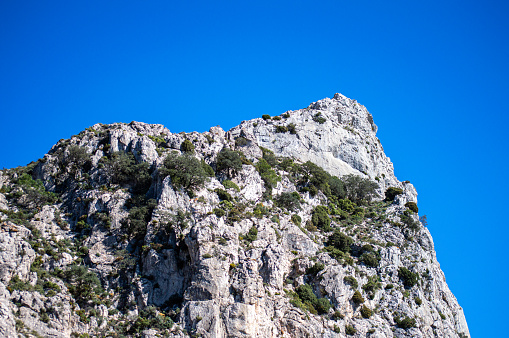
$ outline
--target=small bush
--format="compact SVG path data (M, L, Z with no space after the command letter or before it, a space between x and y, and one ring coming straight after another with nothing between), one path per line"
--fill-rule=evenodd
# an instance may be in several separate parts
M350 325L346 325L345 328L345 333L348 335L353 335L357 332L355 328L354 327Z
M240 189L235 183L230 180L224 180L222 183L223 186L227 189L235 189L238 193L240 190Z
M264 120L270 120L271 118L271 116L267 114L263 114L262 117Z
M391 202L394 201L395 197L403 193L403 189L395 187L390 187L386 190L385 195L385 201Z
M291 220L295 225L300 226L302 220L300 216L296 214L294 214L291 216Z
M351 276L345 276L343 280L345 284L351 285L352 289L356 289L358 286L358 282L355 277Z
M254 226L252 227L251 227L249 231L244 237L245 240L249 242L252 242L256 240L257 239L258 231L256 227Z
M378 266L379 262L378 258L374 255L375 254L365 252L360 256L359 261L363 263L367 266L370 267L375 268Z
M318 313L320 314L324 314L328 313L331 307L330 301L328 299L324 298L319 298L314 306Z
M406 207L412 211L416 213L418 213L418 209L419 211L417 204L414 202L408 202L405 204L405 208Z
M289 210L299 210L301 202L299 193L297 192L287 193L289 192L284 192L275 198L275 202L278 207L283 208Z
M280 116L276 116L272 117L272 120L279 121L282 119Z
M370 318L372 315L372 310L365 305L364 304L360 310L362 317L368 319L366 318Z
M202 159L200 162L201 162L201 165L206 175L206 176L210 177L214 177L215 175L215 173L212 167L209 165Z
M418 297L415 297L414 299L415 303L419 306L422 304L422 300Z
M377 183L369 180L360 176L354 175L347 175L342 178L345 185L346 194L347 198L356 203L359 204L367 201L368 203L375 196L377 196L376 191L378 187Z
M318 122L316 123L322 124L326 122L326 118L322 117L320 112L319 112L315 114L312 119L314 120L312 121Z
M187 139L185 139L181 144L180 149L182 152L189 153L194 153L195 147L192 142Z
M288 132L288 128L285 126L278 126L280 125L276 126L275 132L278 133L284 133Z
M313 266L309 267L306 271L306 275L309 275L315 277L320 271L324 270L325 266L323 263L315 263Z
M214 208L213 211L214 214L219 218L225 216L226 212L222 209L218 208Z
M214 193L215 191L221 201L233 201L233 199L231 195L226 191L222 189L218 188L214 189Z
M361 294L358 290L356 290L352 298L352 301L356 304L358 305L364 303L365 300L364 299Z
M246 138L241 136L235 139L235 144L237 147L241 147L249 145L251 142Z
M332 315L332 319L337 320L335 321L340 320L344 318L344 315L339 311L335 311Z
M242 170L242 160L240 154L237 152L225 147L218 154L216 160L216 167L218 172L226 174L229 177L233 177L237 175L240 170Z
M331 220L328 215L328 208L324 206L320 205L313 210L312 215L312 219L311 219L314 226L325 231L329 231L331 230L330 223L331 225Z
M394 320L399 328L405 329L414 328L416 325L416 320L413 318L405 317L405 318L401 320L398 318L394 318Z
M336 229L331 236L329 236L327 243L327 245L331 246L345 253L349 253L351 249L351 245L353 244L353 239L343 233L338 229Z
M298 133L296 131L296 125L292 123L291 123L287 125L287 128L290 133L290 134L294 134Z
M200 187L205 181L207 175L199 160L192 156L187 154L179 155L175 152L173 152L166 157L161 168L159 170L160 175L163 177L170 176L172 184L176 187L181 187L185 189L194 189Z
M403 280L403 284L407 287L412 287L417 284L418 278L418 274L416 273L411 272L411 271L404 267L400 267L398 270L398 276Z

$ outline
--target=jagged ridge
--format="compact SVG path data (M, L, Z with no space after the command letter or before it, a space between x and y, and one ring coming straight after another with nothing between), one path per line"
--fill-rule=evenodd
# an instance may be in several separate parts
M0 207L3 221L0 236L0 299L1 335L26 334L61 337L115 333L150 337L162 333L174 337L189 335L220 337L321 336L424 337L469 335L463 312L447 286L434 251L432 239L427 229L418 221L416 191L409 182L399 183L376 135L377 128L370 113L357 102L337 93L334 98L317 101L304 109L243 122L227 132L216 126L204 133L173 134L163 126L133 122L129 124L95 125L68 140L60 140L43 159L26 167L2 171L0 178ZM184 186L173 175L163 176L171 152L186 153L183 157L197 169L216 170L202 185ZM340 176L353 192L353 180L376 183L377 198L351 202L355 197L349 192L341 191L341 182L330 175ZM224 147L239 151L237 176L218 167L218 155ZM395 195L383 202L390 187Z

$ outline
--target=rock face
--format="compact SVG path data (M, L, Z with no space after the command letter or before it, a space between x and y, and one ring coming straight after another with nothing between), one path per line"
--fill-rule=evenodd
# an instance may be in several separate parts
M217 126L204 133L173 134L163 126L133 122L129 124L95 125L68 140L60 140L44 158L28 166L0 171L0 337L23 335L58 337L112 336L298 337L469 337L464 313L448 287L435 254L432 237L417 215L417 194L411 183L398 181L376 135L377 127L366 108L338 93L332 98L318 101L303 109L243 122L226 133Z

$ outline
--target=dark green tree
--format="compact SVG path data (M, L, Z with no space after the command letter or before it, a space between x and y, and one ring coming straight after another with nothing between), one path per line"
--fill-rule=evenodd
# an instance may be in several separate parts
M312 214L312 218L311 220L314 226L321 229L325 231L329 231L331 230L330 223L331 225L331 220L328 215L328 208L324 206L319 205L313 210Z
M346 253L350 252L351 248L351 246L353 243L353 239L340 231L339 229L335 229L332 235L329 236L327 243L327 245L332 246L337 249L341 250L342 252Z
M236 176L242 169L242 162L241 157L238 152L237 152L225 147L218 154L216 160L216 167L217 171L226 175L230 178Z
M160 175L163 177L170 176L173 185L178 188L181 187L188 190L197 188L204 184L207 175L199 160L191 155L186 153L179 155L174 151L165 158L162 166L159 170Z
M372 198L376 196L376 190L378 187L377 183L369 180L360 176L354 175L347 175L342 178L345 185L347 197L352 201L359 204L365 201L367 202L371 201Z
M180 149L182 152L189 153L194 153L195 147L192 142L187 139L185 139L181 144Z

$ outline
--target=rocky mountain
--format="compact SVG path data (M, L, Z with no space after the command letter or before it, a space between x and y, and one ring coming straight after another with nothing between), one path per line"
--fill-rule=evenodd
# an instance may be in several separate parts
M245 121L227 132L215 126L209 132L173 134L163 126L136 122L95 125L66 140L60 140L43 158L24 167L3 170L0 174L0 336L7 337L335 337L470 337L463 311L448 287L435 254L432 238L422 217L418 217L417 194L411 183L398 181L376 135L377 127L365 107L338 93L332 98L314 102L307 108Z

